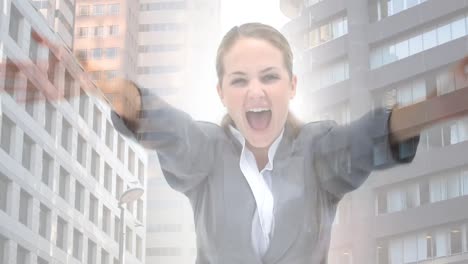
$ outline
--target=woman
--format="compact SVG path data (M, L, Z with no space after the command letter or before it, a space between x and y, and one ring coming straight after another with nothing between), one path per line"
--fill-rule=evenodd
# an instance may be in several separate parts
M359 187L374 168L374 155L383 155L391 157L383 168L399 162L410 162L415 155L419 131L426 123L416 128L396 130L400 127L407 128L399 120L401 113L390 116L390 111L378 109L345 127L337 126L335 122L328 121L300 124L289 114L289 102L295 95L297 82L292 70L292 52L286 39L275 29L264 24L252 23L232 28L222 40L217 55L216 66L218 78L217 92L228 113L221 126L205 122L195 122L186 114L171 107L160 100L156 109L144 112L138 117L139 100L137 88L125 81L127 98L137 98L135 112L116 105L116 110L131 130L139 133L138 138L142 144L157 151L165 178L171 187L185 194L193 207L197 238L197 263L298 263L326 263L332 224L338 203L344 194ZM379 153L374 146L375 141L384 142L392 153ZM122 124L121 119L113 115L114 125L123 132L131 133ZM400 152L401 143L410 146L410 151Z

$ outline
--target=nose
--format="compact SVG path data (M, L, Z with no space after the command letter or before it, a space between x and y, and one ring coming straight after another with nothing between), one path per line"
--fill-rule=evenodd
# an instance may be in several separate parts
M252 80L248 88L248 97L251 99L260 99L265 97L265 88L263 84L257 80Z

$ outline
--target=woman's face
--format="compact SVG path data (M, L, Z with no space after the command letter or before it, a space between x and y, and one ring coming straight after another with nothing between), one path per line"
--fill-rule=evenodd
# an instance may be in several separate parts
M296 77L290 77L284 63L283 56L280 50L265 40L253 38L241 38L224 54L224 75L221 83L217 87L219 95L228 112L238 129L246 139L249 145L256 148L264 148L269 147L282 131L288 115L289 101L294 97L296 90Z

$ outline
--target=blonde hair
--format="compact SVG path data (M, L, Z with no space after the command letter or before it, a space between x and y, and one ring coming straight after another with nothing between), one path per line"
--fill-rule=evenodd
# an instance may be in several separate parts
M252 38L264 40L279 49L283 56L284 65L291 79L293 75L293 54L290 46L286 38L277 30L271 26L260 23L248 23L234 27L225 34L218 48L216 59L216 70L218 79L218 83L220 87L222 82L225 69L224 68L224 56L240 38ZM289 111L286 123L287 122L291 127L296 136L302 125L300 121ZM235 126L233 121L229 114L226 114L221 123L221 125L227 132L229 125Z

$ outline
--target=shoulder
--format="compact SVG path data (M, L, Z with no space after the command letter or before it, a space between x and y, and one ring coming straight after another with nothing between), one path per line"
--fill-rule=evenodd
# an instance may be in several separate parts
M310 122L303 125L300 130L298 136L299 139L317 139L329 133L333 128L337 126L337 125L336 121L330 120L322 120L324 121L320 121Z
M213 138L214 139L216 139L223 136L224 134L224 129L220 126L214 123L206 121L197 121L195 122L199 128L204 134Z

